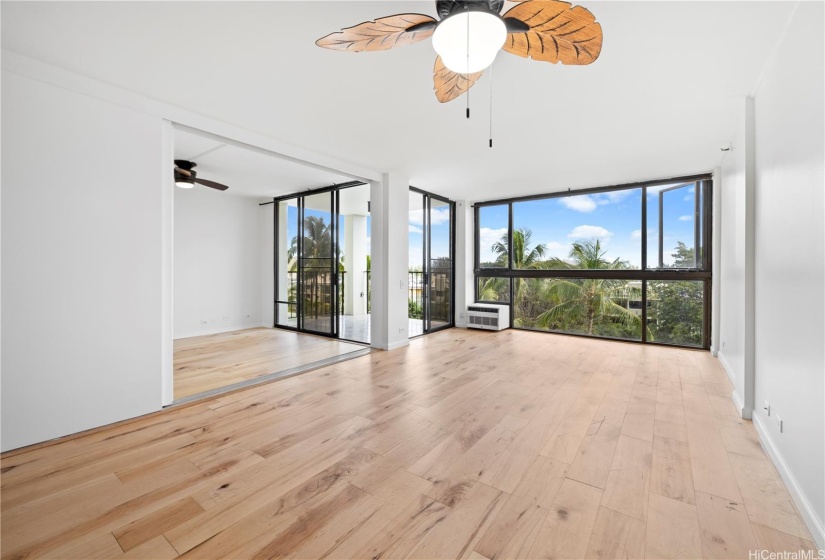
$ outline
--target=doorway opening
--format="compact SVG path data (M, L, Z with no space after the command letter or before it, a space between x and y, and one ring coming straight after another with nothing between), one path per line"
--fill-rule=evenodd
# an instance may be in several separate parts
M270 153L214 136L176 128L174 132L174 159L195 163L198 177L227 186L226 191L191 183L174 187L173 220L173 322L172 391L173 403L189 401L304 371L362 355L370 351L362 345L273 328L275 271L273 235L276 219L274 197L303 188L347 181L352 178L274 156ZM323 289L324 273L323 266L332 260L306 258L304 286L318 290ZM324 333L323 300L319 295L315 308L307 311L307 323L313 319L311 332ZM353 298L342 281L340 298ZM320 245L315 249L318 255L332 255ZM345 231L348 224L341 223L339 230Z
M408 298L409 336L414 337L454 326L454 255L455 203L448 199L411 187L409 194L409 289Z

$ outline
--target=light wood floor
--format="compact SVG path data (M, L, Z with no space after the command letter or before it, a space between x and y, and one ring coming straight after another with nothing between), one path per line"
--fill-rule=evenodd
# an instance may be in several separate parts
M738 418L729 399L731 385L709 353L516 331L493 333L454 329L413 340L409 348L380 352L2 460L2 555L6 558L377 558L748 558L748 549L796 550L814 547L775 469L763 453L751 423Z
M269 328L254 328L242 330L174 340L174 398L179 399L236 383L301 366L321 360L364 349L363 346L322 337Z

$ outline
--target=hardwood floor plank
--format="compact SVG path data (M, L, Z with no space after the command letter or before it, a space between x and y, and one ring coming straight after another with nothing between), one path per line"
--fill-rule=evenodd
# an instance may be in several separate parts
M795 552L804 551L812 553L814 559L818 553L817 547L813 541L785 533L771 528L756 524L752 524L752 529L760 549L766 550L780 554L787 552Z
M586 554L587 559L640 559L644 557L646 523L606 508L600 507Z
M205 511L197 502L190 497L186 497L177 502L134 521L117 529L113 533L124 552L128 551L156 537Z
M703 557L697 511L694 505L675 500L651 493L649 497L645 547L645 557L652 560L669 559L697 559Z
M475 551L490 559L509 558L523 558L527 556L535 540L547 514L547 510L539 506L532 497L523 495L519 496L510 496L490 527L486 530Z
M528 556L532 558L581 558L585 556L599 509L602 493L600 489L569 479L565 479L545 519Z
M774 466L765 458L752 457L730 453L729 457L741 490L745 508L751 522L761 525L811 541L810 533L798 514L787 490Z
M691 468L689 448L687 442L655 436L653 444L650 491L663 496L693 504L695 503L693 480Z
M758 550L758 545L745 509L742 504L725 499L698 492L696 496L696 504L699 522L702 545L704 557L722 560L737 558L749 559L749 551Z
M650 473L652 457L652 443L623 435L619 439L609 474L607 480L601 505L615 511L644 521L647 511L647 505L650 481Z

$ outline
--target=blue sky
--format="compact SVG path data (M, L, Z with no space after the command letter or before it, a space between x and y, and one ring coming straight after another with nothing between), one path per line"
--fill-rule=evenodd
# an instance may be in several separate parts
M629 262L632 267L641 267L641 202L642 190L638 188L599 194L563 197L513 203L514 228L524 227L532 231L532 247L539 243L545 244L547 256L567 258L573 241L600 238L608 259L620 258ZM664 192L664 257L666 266L673 263L671 255L679 240L692 248L694 220L694 185ZM480 207L480 254L482 262L496 260L490 248L507 230L508 210L506 205ZM409 220L409 267L422 267L423 219L421 195L411 193ZM433 200L432 217L432 258L449 256L449 207ZM660 191L676 185L662 185L648 188L648 266L655 266L658 261L658 200ZM288 236L287 247L297 232L297 208L291 205L288 209ZM329 223L329 213L306 209L306 215L322 216ZM341 240L344 236L345 220L339 219ZM370 236L371 221L368 216L367 231Z
M431 255L433 259L441 257L449 258L450 222L450 216L449 205L431 198ZM410 196L409 225L409 266L421 269L423 265L423 195L411 191Z
M544 243L547 256L567 258L573 241L599 238L609 260L620 258L627 261L634 267L641 267L641 188L597 194L572 196L520 202L513 205L514 228L526 228L532 231L531 247ZM665 264L673 264L670 255L679 240L693 247L694 186L690 186L664 193L664 242ZM482 262L495 260L491 247L507 230L507 206L480 207L480 258ZM648 188L648 251L649 267L658 263L658 192L675 185L662 185Z

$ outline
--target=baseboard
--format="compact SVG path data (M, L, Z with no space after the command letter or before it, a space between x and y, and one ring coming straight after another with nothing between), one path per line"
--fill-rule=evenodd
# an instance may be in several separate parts
M370 347L375 348L382 350L388 351L407 346L410 344L409 339L405 339L407 340L403 340L387 344L388 345L383 345L375 344Z
M749 411L745 406L741 398L738 394L736 390L734 389L731 394L731 398L740 416L745 419L751 419L752 415L752 411Z
M722 365L725 372L729 378L732 384L735 386L735 375L733 369L727 361L724 354L720 350L716 355L717 359L719 360Z
M801 514L819 550L825 550L825 528L822 521L817 517L816 513L791 472L769 433L760 414L755 414L752 420L763 448L780 474L794 502Z
M259 327L264 327L271 328L271 326L260 323L255 322L247 324L231 326L233 325L218 327L201 331L186 333L182 335L175 335L174 340L201 336L205 336L240 330L241 330Z

